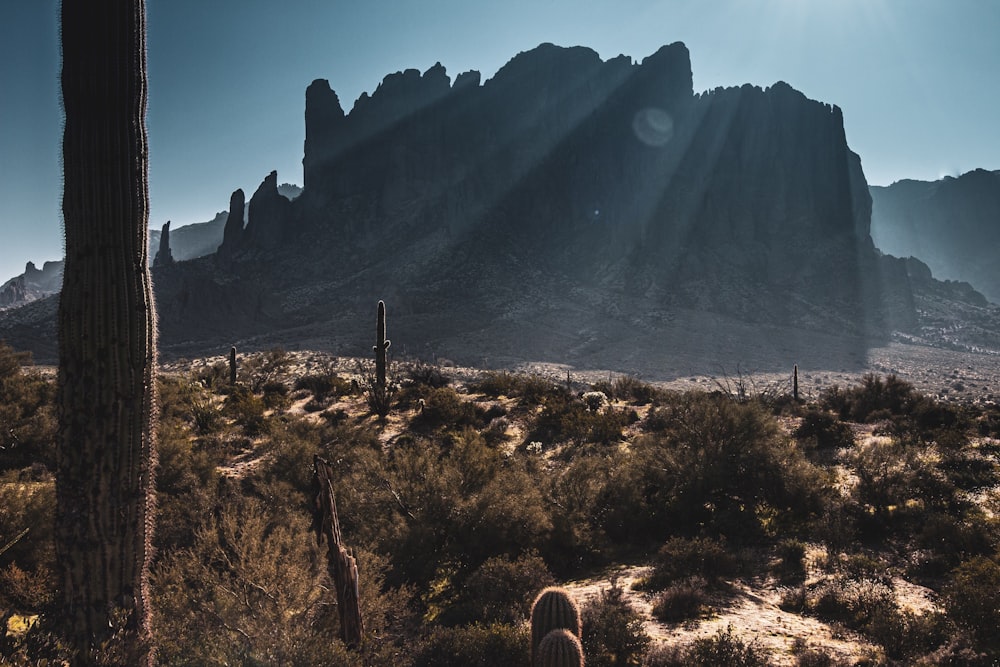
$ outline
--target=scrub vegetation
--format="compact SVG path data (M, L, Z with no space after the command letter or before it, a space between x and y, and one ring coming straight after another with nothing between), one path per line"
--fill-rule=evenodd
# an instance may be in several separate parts
M363 376L316 364L305 367L289 352L244 354L236 384L227 382L226 360L160 376L158 509L150 583L157 662L166 665L527 665L531 649L530 606L541 589L586 579L624 564L641 568L635 581L617 582L580 602L587 665L988 665L1000 658L995 629L1000 621L1000 526L997 521L1000 418L996 407L970 407L933 401L896 377L866 376L858 386L829 389L816 401L736 399L728 393L669 392L633 379L575 387L538 376L486 371L467 378L427 364L396 363L390 371L397 388L384 415L370 405ZM6 346L0 348L0 664L57 664L66 656L58 614L54 541L54 381ZM338 640L338 614L323 551L310 530L312 463L316 453L331 463L343 539L357 559L365 640L355 651ZM773 592L783 611L823 624L858 650L840 654L805 636L782 652L766 645L752 628L724 627L694 639L680 639L680 631L722 616L748 586ZM926 592L927 604L915 608L904 593L916 587Z

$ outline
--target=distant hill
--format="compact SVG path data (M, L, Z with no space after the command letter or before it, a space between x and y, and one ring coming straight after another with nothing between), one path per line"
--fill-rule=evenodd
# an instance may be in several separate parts
M840 108L809 99L783 82L764 88L748 85L695 94L688 50L676 42L637 62L623 56L604 61L592 49L545 44L516 56L484 83L477 71L459 74L453 82L441 65L387 75L372 95L363 94L348 114L326 80L315 80L306 91L303 191L294 201L282 195L273 171L248 199L241 189L232 194L217 252L153 270L164 354L202 354L240 346L312 347L356 355L370 351L375 302L387 300L394 353L490 365L535 360L602 368L676 370L749 365L761 370L816 360L846 366L863 365L868 349L903 331L910 339L963 346L942 334L941 320L993 322L984 298L967 285L937 282L921 262L884 256L869 236L872 202L859 158L847 145ZM49 311L40 304L0 327L30 346L43 338ZM977 332L975 345L1000 348L992 324L962 329Z
M215 253L223 239L223 229L229 211L223 211L216 214L215 218L207 222L190 224L172 229L170 233L170 239L173 258L177 261L192 259ZM292 200L299 196L302 190L299 186L288 183L284 183L278 186L278 192L287 199ZM150 258L154 257L159 245L160 229L151 229L149 235L149 248Z
M29 261L26 265L25 272L9 280L0 286L0 309L6 309L26 304L57 292L61 289L63 264L61 261L45 262L41 270L37 269L34 263Z
M916 256L926 263L937 277L970 282L995 304L1000 302L1000 172L978 169L955 178L949 177L933 182L904 180L885 187L873 186L872 237L877 246L887 253L900 256Z
M44 262L43 270L36 269L33 262L28 262L24 273L9 280L0 287L0 308L18 307L60 291L62 281L62 261ZM211 221L186 225L172 230L170 234L172 255L176 262L214 254L223 240L223 230L229 211L222 211ZM283 183L277 187L280 194L290 200L301 194L301 188L295 184ZM151 229L149 233L149 255L151 262L159 246L161 231Z

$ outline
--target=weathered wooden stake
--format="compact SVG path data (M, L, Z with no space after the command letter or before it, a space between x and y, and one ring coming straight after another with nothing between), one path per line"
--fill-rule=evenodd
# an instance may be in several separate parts
M335 584L341 631L341 638L349 648L356 648L362 644L364 630L360 607L358 572L355 559L343 545L332 481L333 472L328 462L314 454L314 473L313 480L315 493L313 514L313 529L316 533L317 543L321 545L325 538L328 546L327 560L328 570Z

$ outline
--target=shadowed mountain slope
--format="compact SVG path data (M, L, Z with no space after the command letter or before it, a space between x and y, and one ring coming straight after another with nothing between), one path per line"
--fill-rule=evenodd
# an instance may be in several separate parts
M843 366L860 364L868 345L919 327L912 264L880 255L869 236L871 201L859 158L847 147L840 108L808 99L783 82L764 89L749 85L694 94L688 49L676 42L637 63L623 56L604 61L591 49L545 44L516 56L485 83L476 71L451 79L441 65L391 74L347 113L327 81L317 79L306 90L303 192L293 201L279 193L275 172L266 177L250 198L244 223L244 192L234 192L221 246L214 255L161 268L155 272L162 344L168 354L212 352L236 340L251 345L310 346L363 355L369 344L373 305L380 297L389 304L395 351L492 365L531 359L606 367L661 365L679 357L704 363L782 367L815 355L834 355ZM982 298L945 286L944 301Z

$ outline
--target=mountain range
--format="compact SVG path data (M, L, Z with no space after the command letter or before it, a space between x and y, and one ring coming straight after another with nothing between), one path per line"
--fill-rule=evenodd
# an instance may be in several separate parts
M866 350L900 332L926 341L948 316L989 323L972 327L978 344L993 345L995 310L967 283L935 281L925 264L880 253L871 239L872 200L859 157L847 145L840 108L809 99L783 82L764 88L751 85L694 93L688 50L676 42L637 62L623 56L603 61L592 49L545 44L516 56L485 83L477 71L461 73L452 81L442 66L392 73L346 113L326 80L316 80L306 89L303 189L295 200L284 196L272 171L248 200L241 189L232 194L217 250L209 255L154 268L162 350L169 355L216 353L235 342L248 346L316 347L346 354L365 354L377 299L388 303L396 353L492 365L537 359L600 368L662 369L739 363L778 368L822 357L825 363L862 364ZM0 335L45 357L52 354L51 298L0 316ZM184 228L170 232L174 260L183 259L175 239ZM210 224L217 243L221 214Z
M996 251L1000 246L1000 172L978 169L956 177L949 176L934 182L903 180L884 187L873 186L872 236L878 247L888 253L899 256L915 256L921 258L938 277L969 282L994 303L1000 303L1000 262Z

